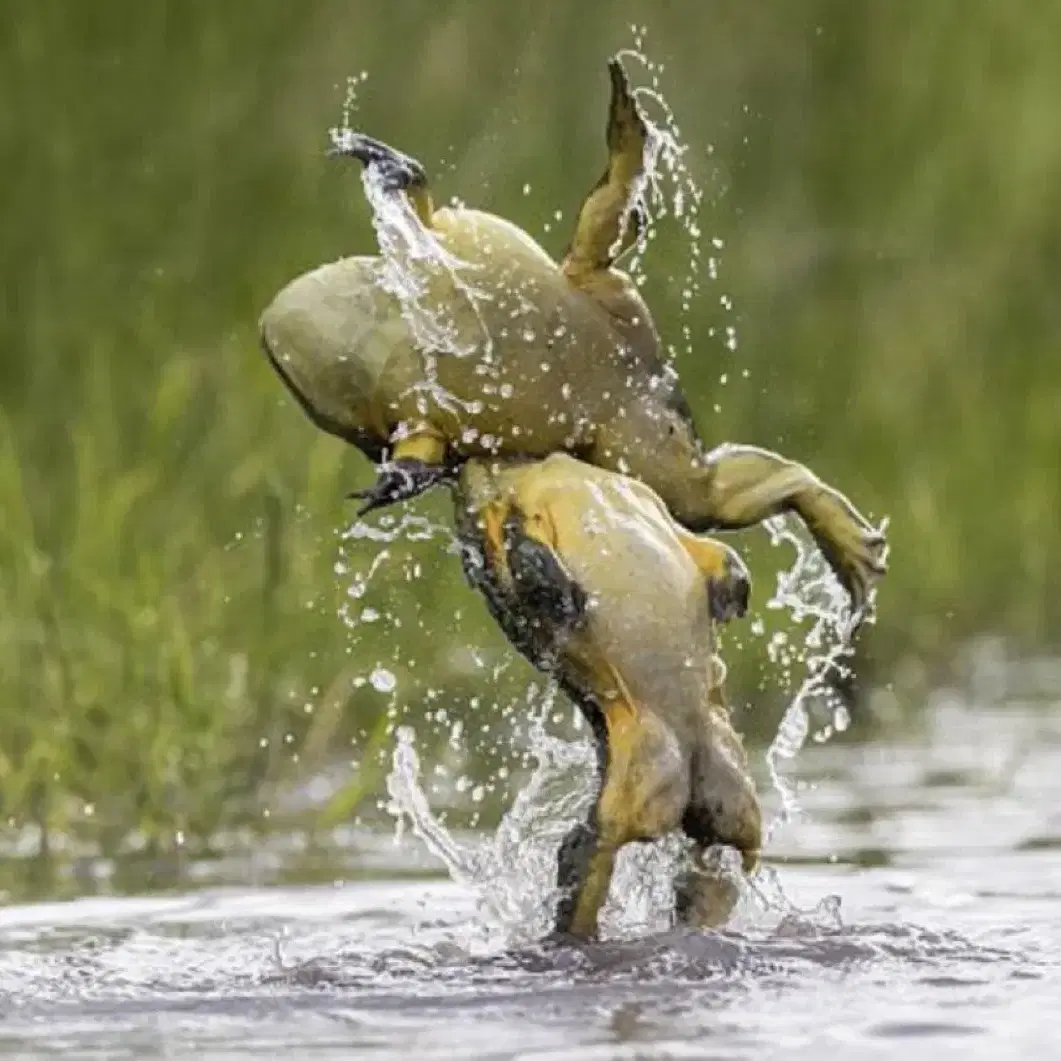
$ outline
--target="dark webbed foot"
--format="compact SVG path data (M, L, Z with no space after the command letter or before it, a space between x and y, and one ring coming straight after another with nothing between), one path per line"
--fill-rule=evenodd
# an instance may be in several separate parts
M638 163L648 137L648 127L630 85L629 79L619 58L615 57L607 62L611 85L611 93L606 131L606 141L611 155L628 155Z
M347 498L363 500L367 502L357 511L358 518L372 511L398 502L412 499L452 476L451 470L444 466L427 464L422 461L411 458L399 458L391 462L381 465L375 483L370 487L350 493Z
M866 617L870 593L876 580L887 573L887 541L883 531L873 527L867 521L860 519L857 529L844 544L845 549L824 540L819 542L824 557L849 596L852 628L857 628Z
M419 162L378 140L350 130L344 130L334 136L333 145L328 151L328 155L354 158L377 173L386 191L402 191L425 186L427 182L426 172Z

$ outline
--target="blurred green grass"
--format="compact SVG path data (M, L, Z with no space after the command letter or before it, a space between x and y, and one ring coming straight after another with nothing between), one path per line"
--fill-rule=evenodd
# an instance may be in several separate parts
M1061 139L1056 135L1061 11L1023 0L942 5L820 0L760 9L737 1L516 6L472 0L397 2L370 10L332 0L305 3L49 5L11 0L0 41L4 309L0 322L0 818L11 832L33 823L48 837L70 832L117 851L135 828L150 846L209 836L221 825L262 823L263 794L336 758L361 763L331 814L350 814L380 780L365 764L398 712L440 703L475 729L531 675L505 648L438 537L393 547L363 602L351 602L336 559L367 573L379 546L339 540L352 515L342 495L372 475L361 456L313 431L258 353L255 319L277 287L307 266L372 246L356 173L323 157L327 129L339 121L346 77L369 71L358 93L357 124L422 158L446 196L512 216L559 254L571 213L601 168L607 56L632 42L630 23L647 24L649 56L667 64L660 84L689 144L688 165L706 191L701 228L724 242L718 281L702 277L686 352L679 307L690 247L677 226L665 227L650 251L648 294L706 438L764 444L805 462L891 526L892 570L881 589L879 619L860 649L865 680L898 681L904 708L970 635L1001 632L1021 650L1055 644L1061 627L1061 356ZM730 660L735 700L757 707L756 730L771 733L783 699L754 639ZM753 531L737 540L752 561L761 608L780 556ZM380 661L398 676L394 697L364 681ZM500 678L468 659L472 646L511 662ZM337 616L343 605L382 613L350 630ZM445 524L445 498L426 498L415 510ZM474 746L473 772L501 752ZM724 345L725 327L737 327L737 351Z

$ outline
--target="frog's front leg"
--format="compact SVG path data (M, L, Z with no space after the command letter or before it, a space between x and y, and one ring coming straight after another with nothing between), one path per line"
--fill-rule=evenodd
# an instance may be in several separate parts
M714 538L682 530L681 538L686 550L705 578L708 588L708 598L711 617L719 623L742 617L746 614L751 592L751 577L748 568L738 553L731 547Z
M356 514L361 517L374 510L399 502L413 499L434 486L453 478L456 473L446 460L448 447L445 439L433 429L425 428L402 438L395 442L386 461L379 466L376 481L369 487L351 493L347 497L365 502Z

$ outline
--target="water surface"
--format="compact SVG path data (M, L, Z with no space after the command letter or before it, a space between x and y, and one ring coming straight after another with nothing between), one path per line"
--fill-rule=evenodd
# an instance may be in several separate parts
M1048 1057L1057 1048L1056 1001L1061 995L1061 720L1035 710L969 711L945 703L935 709L933 732L920 742L809 746L794 765L801 814L770 841L771 873L762 883L763 895L780 894L789 907L766 909L750 899L737 925L723 933L689 933L662 928L574 949L511 941L484 915L474 888L450 880L412 836L359 838L375 845L373 878L344 872L342 880L309 886L274 883L298 873L275 859L259 887L233 886L241 867L204 868L201 888L143 897L87 896L71 902L10 906L0 911L0 1056L26 1058L245 1058L250 1056L530 1059L821 1057L942 1058ZM436 866L429 876L409 876L416 863Z

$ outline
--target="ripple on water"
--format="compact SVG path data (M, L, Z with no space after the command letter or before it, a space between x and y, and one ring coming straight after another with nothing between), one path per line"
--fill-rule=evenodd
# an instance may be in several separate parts
M849 1043L928 1057L957 1041L994 1043L1015 999L1039 1000L1037 1013L1058 990L1057 970L1029 948L1035 931L1010 940L947 904L932 888L909 894L911 924L880 914L893 899L886 870L869 869L846 878L845 901L864 915L845 926L792 914L773 928L704 933L674 930L574 947L544 942L504 948L476 930L476 904L465 888L439 881L353 883L344 887L223 889L142 901L99 899L0 912L0 1057L150 1056L164 1042L170 1058L224 1058L302 1049L324 1058L357 1056L450 1058L711 1056L701 1051L708 1041L721 1057L768 1057L780 1042L790 1043L786 1058L836 1035ZM836 888L835 870L822 866L785 868L786 882L820 895L825 884ZM1018 898L977 901L1015 912Z

